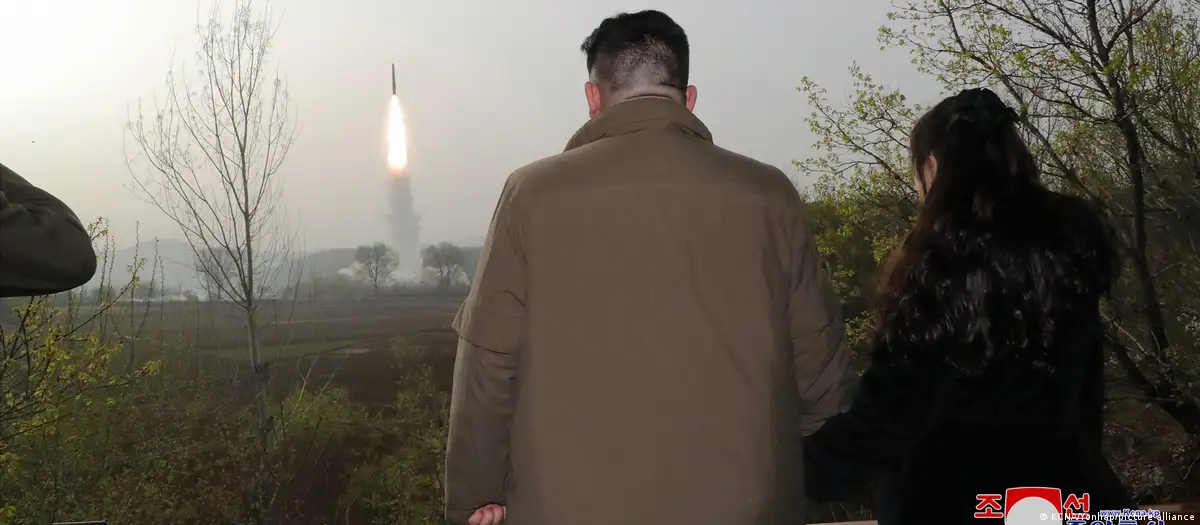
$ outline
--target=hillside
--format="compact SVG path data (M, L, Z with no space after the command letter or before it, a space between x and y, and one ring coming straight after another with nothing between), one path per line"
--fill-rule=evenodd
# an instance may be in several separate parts
M137 245L115 250L108 254L100 253L102 267L85 287L97 287L104 276L114 286L118 288L129 282L133 265L138 261L142 260L142 268L138 273L143 280L149 280L153 274L154 280L174 288L199 289L199 280L193 268L194 255L189 245L184 241L176 239L146 240Z
M115 250L102 263L110 275L109 282L118 287L129 281L131 277L130 268L139 260L143 261L139 275L144 280L150 279L152 274L155 281L164 283L168 287L195 290L201 289L201 282L195 269L193 252L187 242L177 239L161 239L141 242L137 245ZM340 248L312 252L305 256L302 265L305 278L331 276L350 265L354 260L355 248ZM102 271L98 273L86 286L90 288L100 285Z

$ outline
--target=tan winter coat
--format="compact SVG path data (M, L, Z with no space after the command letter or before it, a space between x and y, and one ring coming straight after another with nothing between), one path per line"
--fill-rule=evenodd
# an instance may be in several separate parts
M707 128L680 104L664 98L640 98L614 105L581 128L563 153L526 166L510 176L500 197L471 292L454 322L461 339L455 373L446 472L446 514L451 523L463 524L474 509L492 502L507 504L509 525L763 525L804 523L800 441L843 407L843 377L848 359L839 304L824 273L797 192L781 170L715 146Z

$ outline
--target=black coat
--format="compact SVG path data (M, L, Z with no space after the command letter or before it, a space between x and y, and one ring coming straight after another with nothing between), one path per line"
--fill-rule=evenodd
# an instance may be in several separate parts
M875 515L880 525L980 523L973 517L980 494L1003 494L1006 488L1032 486L1061 488L1063 495L1089 493L1092 510L1132 508L1134 503L1101 452L1103 402L1104 334L1097 307L1068 325L1053 355L1053 370L1043 370L1018 362L993 362L982 376L968 377L938 359L923 363L885 363L876 357L865 372L852 408L830 420L804 442L807 497L817 501L837 501L851 498L870 481L876 480Z

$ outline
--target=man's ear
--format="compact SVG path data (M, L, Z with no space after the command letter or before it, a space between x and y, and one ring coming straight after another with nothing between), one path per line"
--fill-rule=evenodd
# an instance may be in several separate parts
M589 111L589 116L594 119L603 109L600 90L599 86L593 82L589 81L585 83L585 96L587 100Z
M694 107L696 103L697 95L697 88L693 85L688 85L685 91L685 106L688 111L694 111Z

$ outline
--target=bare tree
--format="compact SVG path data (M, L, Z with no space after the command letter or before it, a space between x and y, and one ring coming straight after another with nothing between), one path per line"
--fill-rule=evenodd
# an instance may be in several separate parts
M355 257L356 272L363 280L372 285L374 294L378 296L380 286L388 282L392 274L399 266L398 254L391 248L380 241L373 244L358 246Z
M443 242L425 247L422 251L423 267L432 274L440 291L445 293L463 271L464 263L464 254L462 249L453 243Z
M269 12L256 15L249 2L238 1L227 18L215 7L208 20L197 27L199 63L166 76L167 97L149 118L141 112L126 125L136 155L127 154L127 161L139 192L176 224L191 247L203 273L213 277L215 289L244 313L251 363L259 386L257 406L262 429L268 428L270 420L264 391L270 376L260 346L259 305L286 267L294 266L295 232L287 226L281 207L280 170L298 131L289 96L282 79L270 73L267 59L276 27ZM148 164L140 176L134 166L138 156Z
M205 292L207 301L221 301L225 299L221 284L227 280L223 273L225 268L234 268L234 262L230 260L228 254L222 251L205 251L196 258L194 270L200 279L201 285Z

